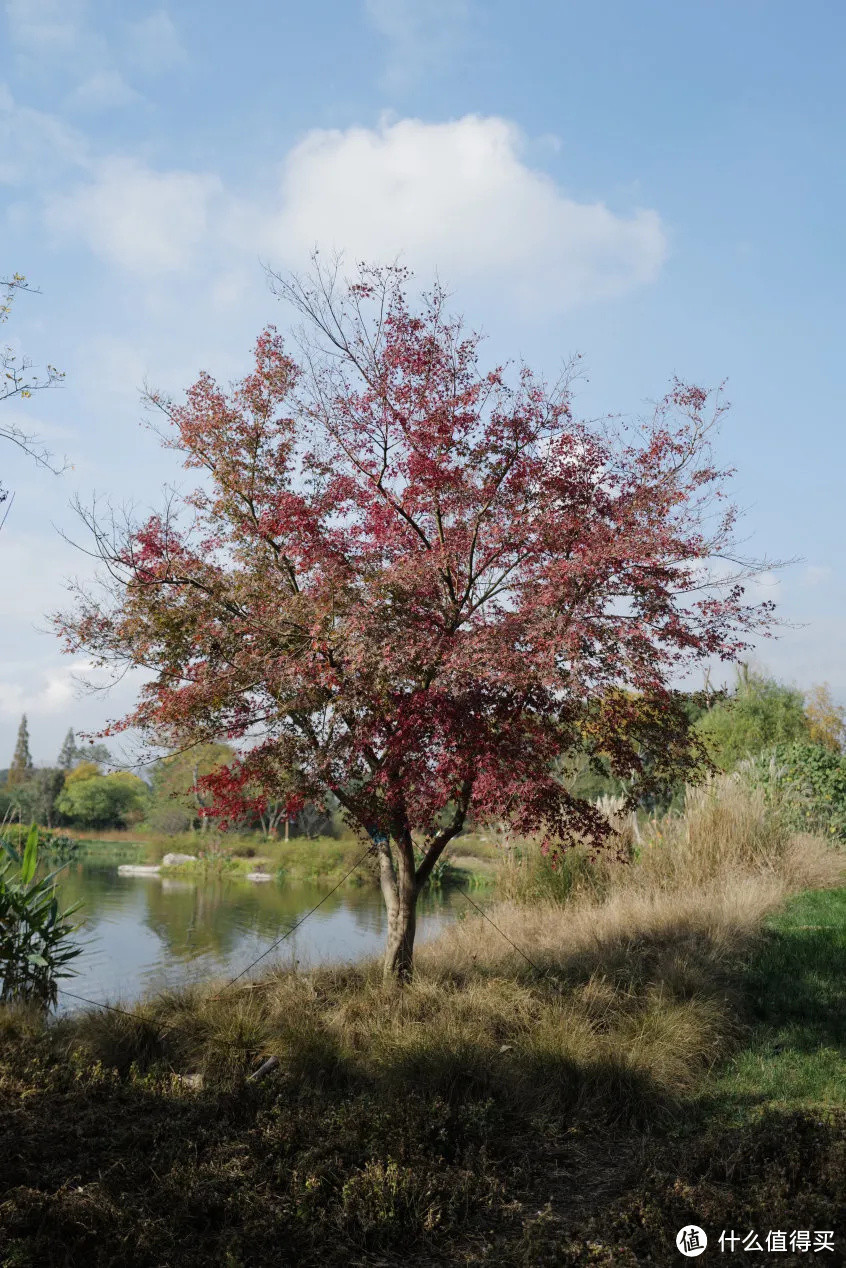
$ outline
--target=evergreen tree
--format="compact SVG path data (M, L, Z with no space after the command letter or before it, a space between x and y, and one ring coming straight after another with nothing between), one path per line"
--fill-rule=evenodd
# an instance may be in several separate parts
M109 765L112 761L110 751L106 745L89 742L88 748L83 749L77 748L76 753L76 762L84 761L97 763L101 765Z
M57 766L63 770L70 771L81 756L76 744L73 729L69 728L60 750L57 761Z
M68 772L77 768L81 762L93 762L99 764L111 764L111 755L109 749L103 744L89 743L88 748L77 745L74 732L72 728L67 732L57 759L57 766L64 771Z
M8 785L24 783L32 776L34 768L29 746L29 736L26 715L23 714L19 728L15 749L7 780Z
M57 822L56 801L64 789L65 779L65 772L55 768L41 768L34 771L26 782L15 785L11 801L19 810L23 821L33 822L52 828Z

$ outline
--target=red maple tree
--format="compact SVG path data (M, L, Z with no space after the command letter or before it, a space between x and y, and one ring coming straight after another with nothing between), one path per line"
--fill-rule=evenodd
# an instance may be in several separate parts
M204 372L180 405L154 395L170 426L165 442L204 475L197 489L142 525L109 530L87 516L112 580L104 594L79 592L73 613L57 618L69 650L153 671L136 708L112 728L137 727L175 746L249 737L237 761L203 781L222 820L284 787L293 804L334 794L348 822L375 843L388 919L385 975L403 978L411 972L417 898L439 856L471 813L476 821L505 820L557 852L579 837L600 842L609 829L593 805L575 798L555 771L560 755L577 750L604 754L636 787L694 770L701 759L675 679L702 657L738 658L751 631L767 629L771 604L745 605L741 578L714 588L707 561L730 555L734 516L709 453L709 431L722 409L718 396L677 383L635 433L575 421L566 379L551 391L526 368L481 368L478 338L447 313L445 293L437 288L414 307L405 270L361 267L352 282L319 268L309 280L277 278L277 290L304 318L295 361L272 326L256 342L254 371L227 392Z

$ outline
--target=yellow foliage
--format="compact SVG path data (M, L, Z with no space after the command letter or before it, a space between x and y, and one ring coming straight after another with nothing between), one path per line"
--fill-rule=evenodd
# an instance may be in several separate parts
M835 752L842 752L846 725L846 709L833 701L828 683L813 686L807 696L805 710L811 740Z
M98 763L89 761L82 761L72 770L66 776L65 782L66 786L71 784L88 780L102 775L102 769Z

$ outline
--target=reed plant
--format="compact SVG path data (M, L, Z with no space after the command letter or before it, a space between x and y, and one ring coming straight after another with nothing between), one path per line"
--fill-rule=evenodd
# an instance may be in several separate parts
M27 1002L46 1008L56 1003L59 980L72 975L70 964L81 952L81 947L73 942L73 935L80 926L71 920L81 902L61 911L54 881L60 869L41 877L36 876L38 861L38 830L34 825L29 831L22 853L3 839L2 846L5 856L0 871L0 1002Z

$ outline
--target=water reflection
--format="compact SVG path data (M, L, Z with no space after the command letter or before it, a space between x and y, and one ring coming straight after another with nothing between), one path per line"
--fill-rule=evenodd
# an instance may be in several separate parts
M325 897L326 890L312 884L257 884L228 880L195 881L190 879L119 875L117 862L87 858L71 864L59 877L63 903L83 899L85 925L79 936L86 950L76 963L79 975L66 983L70 990L97 1000L131 1000L149 992L218 976L235 975ZM369 887L345 887L330 896L263 964L277 960L306 967L320 963L351 961L379 954L384 943L386 917L379 892ZM450 919L458 894L423 896L418 923L419 937L431 936ZM60 999L60 1009L78 1007L74 1000Z

